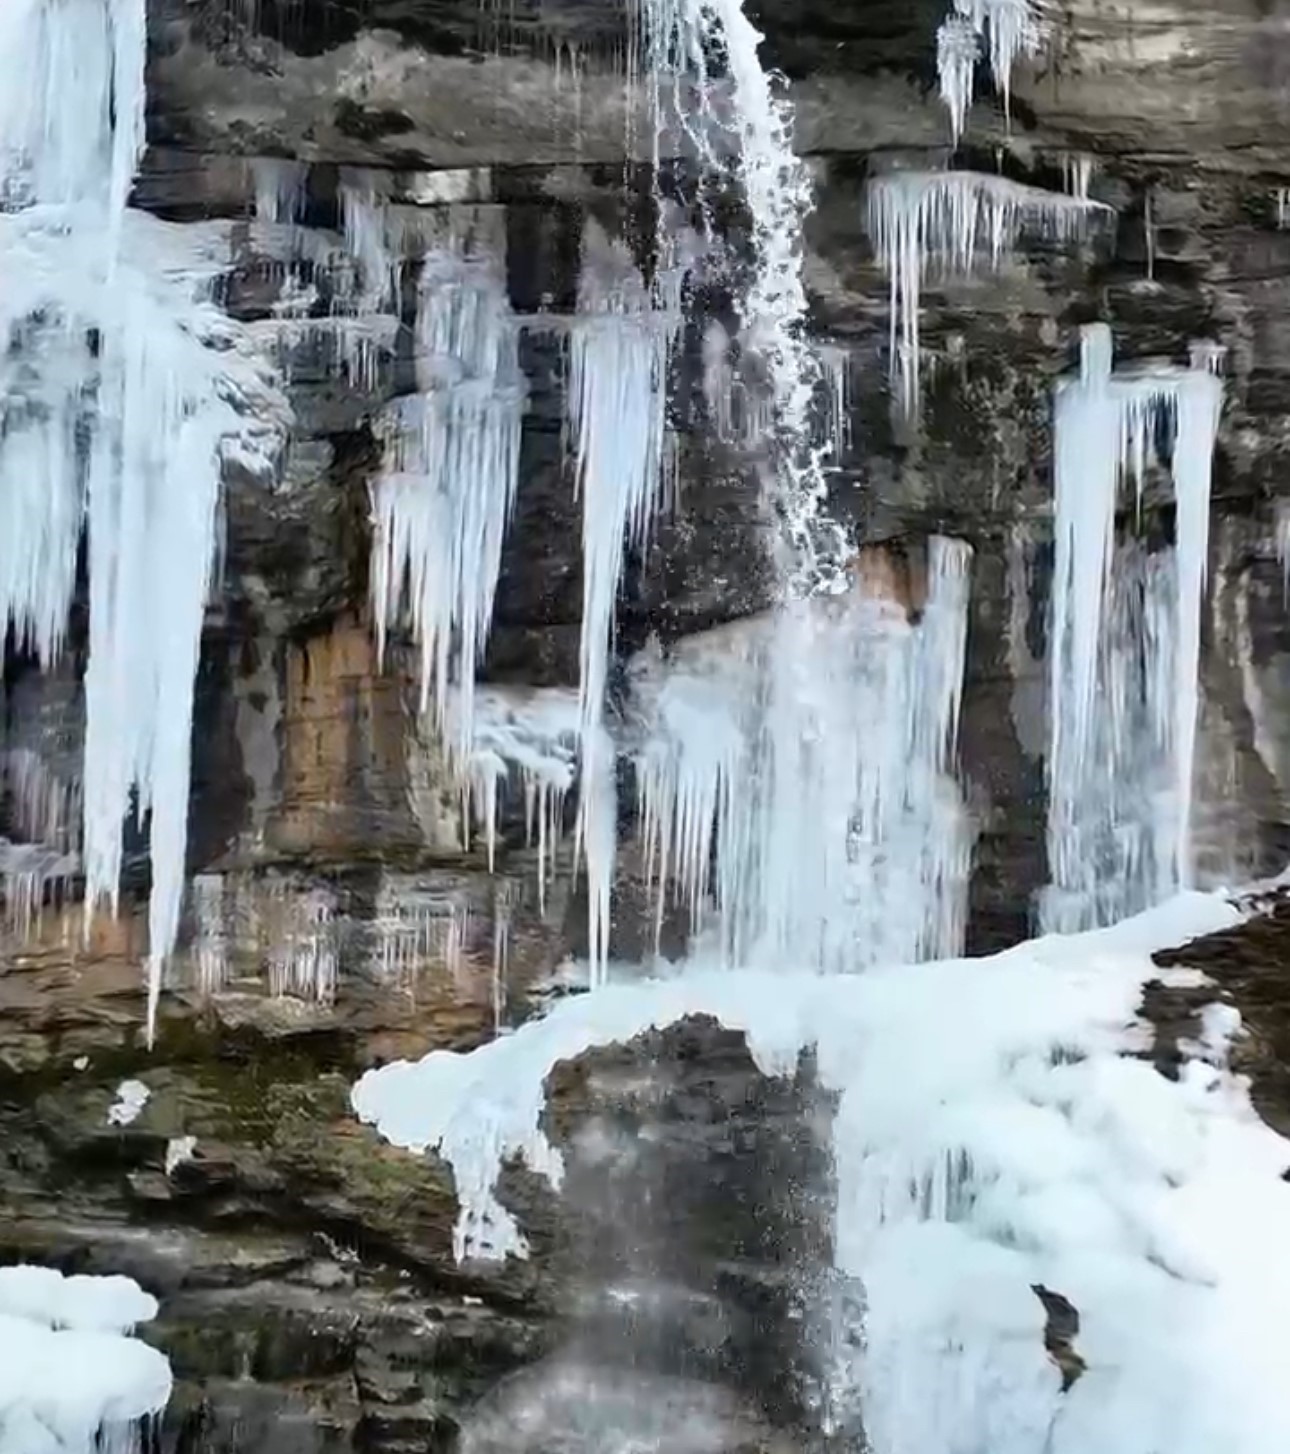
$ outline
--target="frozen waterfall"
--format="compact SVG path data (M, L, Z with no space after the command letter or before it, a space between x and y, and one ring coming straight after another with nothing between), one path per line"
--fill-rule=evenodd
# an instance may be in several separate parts
M1200 350L1189 369L1169 365L1112 373L1112 334L1104 324L1084 329L1080 373L1059 383L1055 399L1056 559L1050 644L1049 845L1051 884L1041 907L1042 921L1051 929L1093 928L1142 909L1188 883L1192 780L1197 725L1201 598L1206 574L1212 458L1222 399L1222 383ZM1116 521L1129 485L1140 501L1160 430L1166 430L1176 517L1174 544L1154 556L1134 542L1116 543Z
M163 966L175 942L184 888L193 682L213 555L221 470L227 458L250 470L269 470L282 435L286 407L245 337L206 300L229 255L220 229L177 228L125 207L142 140L144 24L143 0L17 0L0 19L7 78L0 85L0 255L6 260L0 298L4 427L0 448L7 526L0 549L0 613L47 664L61 647L82 530L88 530L90 637L87 669L83 854L87 911L102 899L117 904L122 862L122 825L128 811L149 819L153 869L149 962L150 1019L155 1010Z
M659 917L673 887L687 909L693 934L704 926L709 893L715 898L720 955L729 965L792 961L833 972L952 954L961 948L971 833L954 772L971 554L964 543L936 537L928 544L926 599L917 625L910 622L907 604L890 596L877 563L858 562L854 588L687 639L665 660L647 652L634 666L640 737L636 765L647 866L656 888Z

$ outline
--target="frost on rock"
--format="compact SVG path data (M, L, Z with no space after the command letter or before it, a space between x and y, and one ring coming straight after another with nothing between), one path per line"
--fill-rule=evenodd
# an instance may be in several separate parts
M230 458L249 470L269 470L282 440L286 406L245 335L207 301L229 254L224 229L173 227L124 206L143 136L144 7L141 0L16 0L0 18L6 80L0 81L0 256L4 264L0 295L0 500L0 614L47 664L61 645L82 531L88 526L90 645L87 668L83 856L88 910L102 898L118 902L122 823L129 810L149 819L154 882L149 913L149 1018L152 1023L163 965L175 942L183 890L193 681L212 560L222 465Z
M422 710L433 707L437 729L444 734L450 687L458 696L450 750L461 760L470 752L475 669L487 643L503 543L516 490L525 388L517 357L517 327L508 302L502 240L489 227L476 228L450 211L449 236L423 258L418 284L415 335L418 391L389 403L374 426L383 447L382 467L371 487L374 527L371 586L380 647L406 610L421 650Z
M1189 882L1193 767L1199 702L1200 619L1207 564L1211 470L1224 386L1201 349L1188 369L1167 365L1113 374L1111 330L1098 323L1083 330L1080 374L1058 382L1054 405L1056 546L1050 645L1049 848L1051 883L1041 905L1041 920L1049 930L1089 928L1143 908ZM1160 434L1167 436L1176 515L1174 544L1154 557L1132 542L1116 546L1116 516L1131 488L1138 503Z
M832 1135L838 1188L833 1256L840 1269L864 1282L867 1302L864 1354L856 1370L872 1445L891 1454L1085 1454L1167 1449L1173 1454L1282 1454L1290 1404L1278 1339L1250 1339L1250 1328L1281 1328L1290 1316L1290 1271L1281 1252L1290 1204L1290 1145L1256 1120L1243 1083L1210 1063L1189 1062L1173 1083L1138 1056L1133 1022L1155 949L1238 923L1242 915L1225 897L1187 894L1110 930L1034 941L992 958L882 967L847 978L720 971L618 987L561 1002L548 1016L468 1055L442 1051L368 1072L352 1090L355 1111L397 1146L439 1151L452 1165L461 1207L455 1246L461 1259L523 1253L523 1237L495 1193L500 1169L513 1154L559 1184L562 1159L540 1131L545 1079L555 1063L699 1013L745 1033L756 1064L768 1075L793 1074L800 1050L814 1044L821 1081L841 1095ZM1067 1392L1044 1347L1044 1310L1031 1288L1058 1288L1080 1313L1078 1349L1087 1369Z
M1083 238L1096 217L1109 214L1110 209L1085 197L1062 195L1017 183L1003 177L966 171L896 172L879 176L869 184L866 196L867 229L878 260L890 279L890 371L905 411L916 413L919 395L921 290L925 281L970 277L984 267L997 270L1025 235L1064 244Z
M126 1276L65 1276L53 1269L28 1264L0 1268L0 1454L130 1454L145 1447L148 1423L165 1409L173 1385L166 1356L131 1335L137 1324L151 1320L157 1314L157 1301Z
M828 972L952 953L961 948L971 836L953 767L964 658L971 551L961 542L936 537L929 543L927 598L920 623L913 626L876 567L861 565L852 594L800 603L767 618L746 620L681 642L667 661L651 651L635 661L636 769L645 857L661 917L665 896L674 890L687 908L695 935L708 923L711 898L722 959L731 964L791 961Z

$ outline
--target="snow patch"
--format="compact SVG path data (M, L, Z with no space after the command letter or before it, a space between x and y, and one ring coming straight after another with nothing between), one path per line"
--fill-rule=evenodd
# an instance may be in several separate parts
M141 1114L151 1095L149 1088L142 1082L137 1080L125 1080L118 1087L116 1100L108 1109L107 1118L109 1125L127 1126L133 1123Z

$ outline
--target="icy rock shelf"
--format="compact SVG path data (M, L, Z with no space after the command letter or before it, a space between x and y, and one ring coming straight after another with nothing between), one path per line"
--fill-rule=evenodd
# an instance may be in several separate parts
M1242 921L1244 911L1222 895L1187 894L1105 931L1040 939L990 959L879 967L859 977L715 972L692 960L678 977L606 987L469 1054L441 1052L367 1072L351 1092L355 1111L399 1147L436 1150L452 1164L460 1207L455 1246L460 1259L524 1255L525 1239L494 1190L503 1163L514 1154L558 1186L563 1162L539 1129L547 1075L556 1063L700 1013L743 1033L764 1075L793 1075L802 1049L814 1046L821 1082L841 1096L832 1133L837 1182L835 1262L866 1286L865 1356L857 1369L868 1435L884 1454L951 1454L968 1446L1003 1454L1133 1454L1158 1447L1179 1454L1279 1454L1290 1416L1277 1339L1251 1341L1250 1328L1283 1326L1290 1313L1290 1273L1279 1251L1290 1206L1290 1146L1253 1115L1244 1083L1225 1071L1226 1033L1238 1028L1231 1007L1217 1006L1176 1084L1134 1055L1141 1041L1134 1022L1145 981L1161 977L1150 952ZM1084 1373L1067 1393L1043 1346L1044 1313L1032 1286L1058 1288L1079 1309Z

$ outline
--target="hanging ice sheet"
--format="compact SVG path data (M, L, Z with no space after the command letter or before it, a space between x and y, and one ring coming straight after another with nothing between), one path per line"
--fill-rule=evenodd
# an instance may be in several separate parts
M890 278L890 372L904 409L916 413L919 398L921 288L927 278L965 278L986 267L997 270L1025 234L1065 244L1085 236L1092 222L1111 210L1084 197L1062 195L1017 183L1003 177L964 171L929 172L899 171L873 178L866 192L867 229L878 260Z
M1198 704L1200 615L1207 559L1212 462L1223 390L1205 349L1197 351L1188 370L1167 365L1113 375L1111 330L1099 323L1083 330L1081 373L1059 383L1055 398L1056 552L1050 639L1049 850L1051 884L1040 906L1045 928L1071 930L1103 924L1147 906L1188 882L1192 784ZM1116 512L1127 505L1125 485L1140 493L1159 436L1167 439L1176 509L1175 543L1155 559L1136 546L1115 547Z
M935 537L929 544L927 598L917 625L868 567L853 594L797 604L767 618L744 621L682 642L667 663L653 653L637 660L634 671L640 737L636 765L646 859L660 899L675 886L697 932L704 926L712 893L722 957L731 964L794 962L830 972L951 953L961 947L970 846L970 827L953 771L964 657L971 549L960 542Z

